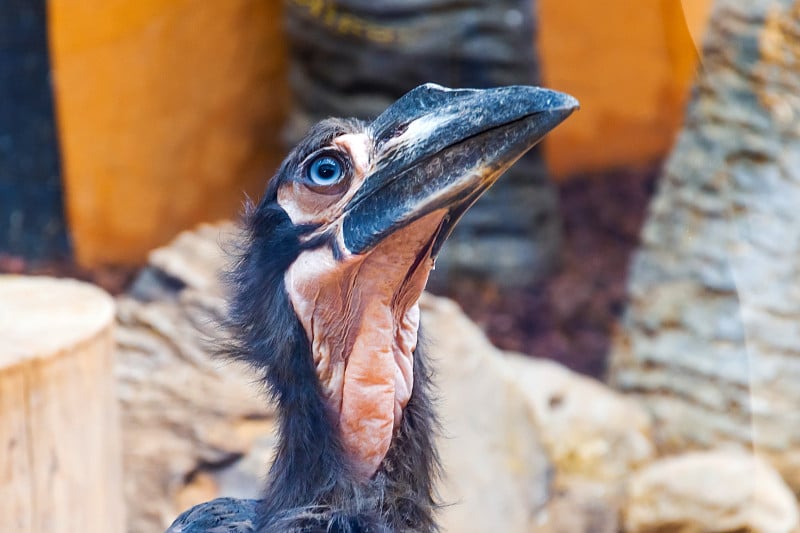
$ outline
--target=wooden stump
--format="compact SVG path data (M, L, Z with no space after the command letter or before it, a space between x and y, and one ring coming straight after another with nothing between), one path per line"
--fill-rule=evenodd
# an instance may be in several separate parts
M114 392L112 370L114 304L105 292L88 284L69 280L8 276L0 276L0 531L27 533L114 533L123 531L121 460L117 402Z

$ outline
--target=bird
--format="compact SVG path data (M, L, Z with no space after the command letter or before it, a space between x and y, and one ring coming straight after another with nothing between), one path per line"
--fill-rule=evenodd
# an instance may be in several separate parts
M432 388L433 372L420 337L419 300L441 247L462 215L512 164L580 106L575 98L564 93L532 86L511 86L486 89L452 89L429 83L409 91L373 120L328 118L315 125L286 157L257 204L247 203L242 219L242 238L228 276L227 353L255 368L277 410L277 445L260 500L221 498L193 507L179 516L166 533L283 533L288 532L373 533L438 531L436 481L442 473L434 443L438 429Z

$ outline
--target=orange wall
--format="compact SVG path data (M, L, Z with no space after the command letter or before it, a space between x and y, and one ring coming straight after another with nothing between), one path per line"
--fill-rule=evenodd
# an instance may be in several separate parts
M49 26L68 215L78 261L85 265L141 262L147 252L196 222L231 216L238 208L244 190L256 196L283 154L279 136L287 109L286 59L279 0L49 0ZM582 101L583 109L554 132L545 143L545 155L557 176L653 162L667 153L683 115L683 107L697 58L689 31L701 34L711 0L685 0L686 20L679 0L535 0L539 13L539 47L545 85L575 94Z
M49 0L49 26L68 213L77 257L84 265L140 262L148 251L198 221L230 216L241 202L243 189L257 194L280 157L279 129L286 108L285 47L280 34L280 2L266 0Z
M658 160L668 151L682 119L684 105L695 70L697 52L689 32L701 33L712 0L685 0L685 14L680 0L536 0L539 12L539 42L544 84L573 94L582 102L582 109L550 135L545 143L545 152L550 168L558 176L623 166L639 166Z

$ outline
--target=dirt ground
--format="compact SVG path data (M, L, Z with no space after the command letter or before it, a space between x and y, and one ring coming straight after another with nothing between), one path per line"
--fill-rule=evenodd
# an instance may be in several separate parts
M642 171L626 171L573 179L559 187L564 221L564 243L560 267L554 274L534 286L520 290L504 290L492 285L470 281L455 282L443 293L457 300L468 314L486 331L493 343L502 348L556 360L577 371L597 377L603 376L612 326L624 308L626 271L631 254L635 248L648 201L655 187L657 167ZM94 282L114 294L122 293L135 277L136 268L106 268L88 271L67 263L30 265L20 258L0 254L0 272L67 276Z

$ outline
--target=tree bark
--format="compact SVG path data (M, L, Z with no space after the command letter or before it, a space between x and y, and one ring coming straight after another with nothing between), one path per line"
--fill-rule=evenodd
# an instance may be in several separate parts
M121 467L121 444L112 373L113 332L113 300L102 291L87 284L64 280L0 276L0 450L0 531L27 533L122 533L124 526Z
M686 124L666 168L643 231L641 248L632 265L629 284L630 301L612 348L610 378L615 386L642 399L656 416L658 444L665 453L734 442L768 456L796 491L800 489L800 325L800 90L800 0L716 0L703 50L703 68L690 104Z
M422 83L433 82L450 87L484 88L503 85L534 84L539 81L537 57L534 51L536 23L532 0L335 0L328 2L304 0L286 0L286 24L290 55L290 85L295 103L286 137L293 145L315 121L331 116L373 118L403 94ZM537 148L512 167L496 186L492 187L460 222L438 260L430 281L435 286L443 286L454 276L489 278L502 285L525 286L549 272L557 261L562 231L556 192Z

